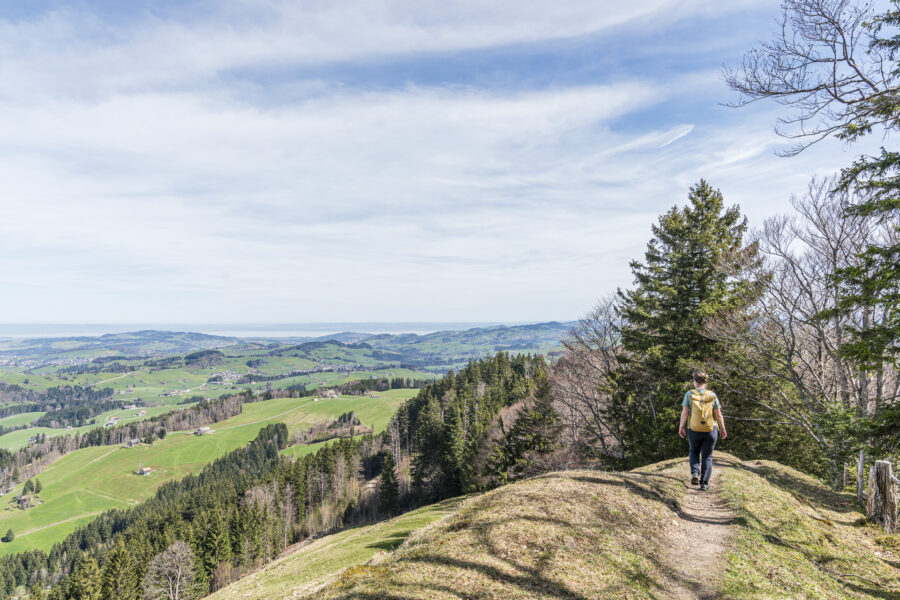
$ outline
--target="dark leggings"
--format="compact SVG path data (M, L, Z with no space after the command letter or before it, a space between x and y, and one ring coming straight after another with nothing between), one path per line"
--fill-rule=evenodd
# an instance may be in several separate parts
M687 431L690 448L689 460L692 475L700 475L701 483L707 484L711 476L713 451L718 439L718 428L714 427L712 432L697 432L690 430Z

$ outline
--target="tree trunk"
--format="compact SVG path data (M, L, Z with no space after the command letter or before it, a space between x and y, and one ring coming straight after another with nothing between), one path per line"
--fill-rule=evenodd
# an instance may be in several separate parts
M888 534L892 533L897 530L897 491L894 477L892 471L891 463L884 461L877 461L870 470L867 506L867 517L879 523Z
M864 451L860 449L857 471L857 496L858 500L861 504L865 504L866 500L864 490Z

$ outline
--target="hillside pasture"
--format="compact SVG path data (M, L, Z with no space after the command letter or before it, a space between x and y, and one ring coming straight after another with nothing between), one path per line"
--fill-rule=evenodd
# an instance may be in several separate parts
M210 600L267 600L271 598L292 598L333 580L342 569L363 564L367 561L399 546L412 532L425 527L456 511L463 498L454 498L407 513L396 518L369 525L355 527L324 537L285 555L262 569L209 596Z
M79 427L75 427L70 430L63 428L33 427L15 431L0 436L0 448L15 449L20 448L28 444L29 438L37 434L42 434L52 437L63 435L73 435L84 432L97 427L102 427L111 417L119 417L118 426L137 421L145 420L151 417L168 413L178 409L173 404L153 407L143 407L135 409L116 409L99 414L94 419L95 423ZM146 415L141 416L137 414L141 410L146 410ZM40 415L44 413L24 413Z
M0 426L9 427L15 427L28 424L44 415L45 413L41 411L35 411L33 412L28 412L10 416L0 419Z
M0 555L37 548L45 550L104 510L130 506L151 496L162 483L201 471L205 465L254 439L260 429L271 423L284 422L292 433L352 410L365 423L381 431L401 403L416 394L418 390L390 390L375 397L351 396L315 400L311 397L276 399L243 405L242 414L212 426L216 433L197 437L190 432L174 432L150 446L143 445L133 448L106 446L77 450L48 467L38 476L45 487L40 495L42 503L25 511L12 507L11 498L21 492L22 483L11 494L0 499L0 531L12 528L16 536L13 542L0 545ZM136 475L139 466L151 467L153 473L147 477ZM314 446L303 446L291 454L296 456L316 450Z

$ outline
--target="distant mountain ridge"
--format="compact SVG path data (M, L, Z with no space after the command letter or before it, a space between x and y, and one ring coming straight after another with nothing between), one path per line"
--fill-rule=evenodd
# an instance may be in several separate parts
M552 351L575 323L552 321L521 325L478 327L462 330L446 330L426 334L406 333L401 334L354 332L350 331L313 337L237 337L180 331L143 330L123 333L111 333L95 336L50 337L0 340L0 363L25 362L54 364L79 363L103 357L111 359L153 357L241 346L259 346L265 344L293 344L297 346L334 341L349 345L365 343L375 350L396 355L396 360L415 362L427 361L440 356L457 357L462 360L500 350L542 352Z

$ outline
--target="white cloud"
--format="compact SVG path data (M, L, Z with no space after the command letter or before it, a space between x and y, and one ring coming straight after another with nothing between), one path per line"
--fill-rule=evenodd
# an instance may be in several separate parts
M640 26L645 33L680 20L734 11L769 2L762 0L734 0L726 4L712 0L648 0L628 3L587 0L520 0L429 2L351 0L343 2L279 0L261 1L232 0L205 5L203 14L187 20L146 14L116 21L99 10L93 13L65 9L49 12L32 21L0 22L0 78L8 100L30 101L36 96L65 94L88 99L124 92L138 92L163 88L194 88L209 84L220 75L242 70L292 68L350 61L370 61L389 56L458 51L570 38L629 25Z
M84 14L53 13L36 22L0 25L0 278L6 286L0 301L0 321L143 321L482 320L513 321L576 317L607 291L629 283L627 260L640 257L655 216L686 196L688 187L704 176L754 215L768 215L805 183L804 171L847 163L834 148L815 150L789 164L772 156L771 114L737 113L729 125L712 125L704 113L623 127L623 119L671 104L716 81L714 73L688 71L673 80L652 80L637 73L598 85L543 86L529 91L414 85L375 90L340 86L326 80L298 77L291 85L309 91L290 102L254 104L242 98L241 85L226 78L230 70L300 66L397 54L457 50L574 36L631 21L660 25L715 5L661 1L598 8L595 2L446 3L428 8L401 3L272 3L228 4L215 19L186 23L146 17L114 27Z

